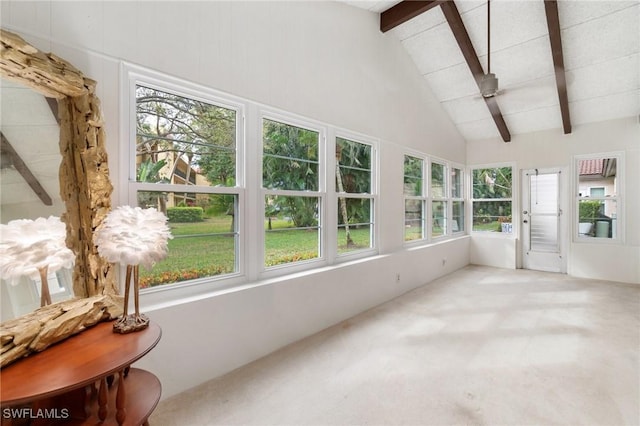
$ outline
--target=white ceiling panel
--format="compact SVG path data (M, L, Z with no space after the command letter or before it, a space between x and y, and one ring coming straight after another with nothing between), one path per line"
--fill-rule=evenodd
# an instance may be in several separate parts
M484 99L479 96L480 95L476 96L455 99L440 103L453 119L455 124L472 121L476 121L488 118L492 118L486 106Z
M547 34L543 2L525 1L518 2L512 1L492 1L491 6L491 45L492 53L520 44ZM479 57L487 54L487 12L486 1L480 6L460 15Z
M466 63L466 62L454 66L424 75L432 90L440 102L477 94L479 90L477 85Z
M562 38L565 69L570 70L603 62L637 53L640 45L640 31L638 17L640 4L605 16L599 19L585 22L562 31Z
M440 8L438 7L431 10L427 13L423 13L401 25L393 29L391 32L395 35L402 41L403 41L429 30L441 24L445 23L445 18Z
M614 94L608 96L588 99L570 103L570 111L573 123L579 124L609 120L622 117L637 116L640 111L640 90L635 90L630 92Z
M531 132L562 127L561 113L558 105L535 109L524 112L505 115L504 118L510 131L513 135L529 133Z
M493 52L491 56L491 71L494 72L499 79L500 87L508 88L510 86L534 80L543 76L547 76L554 75L553 63L549 60L551 53L549 38L545 36L533 40L507 48L501 51ZM486 61L486 57L483 57L480 62Z
M627 92L631 89L640 89L640 54L636 54L626 57L620 58L572 71L567 73L569 83L568 88L569 101L575 101L589 99L591 98Z
M2 123L3 127L7 125L23 125L35 126L57 124L50 108L44 96L28 88L22 87L9 87L3 86L1 90L2 98Z
M557 94L557 88L554 76L550 76L539 79L533 80L523 84L506 88L498 96L498 103L502 111L509 111L510 114L526 112L548 107L550 106L559 105Z
M42 186L52 198L59 198L59 186L58 173L61 157L59 150L59 127L51 109L44 96L30 89L0 78L1 93L0 100L0 107L2 111L2 121L0 129L13 148ZM39 202L39 198L27 183L22 175L13 167L9 166L1 170L1 189L3 205L32 201Z
M467 140L485 139L490 138L495 138L500 136L493 120L494 119L486 119L484 120L462 123L456 125L462 136Z
M560 25L562 29L568 28L589 21L601 18L617 11L638 5L638 1L627 1L620 0L616 1L558 1L558 12L560 21Z
M417 35L401 42L416 64L420 72L424 74L450 67L458 64L464 62L464 58L450 29L447 24L441 24Z

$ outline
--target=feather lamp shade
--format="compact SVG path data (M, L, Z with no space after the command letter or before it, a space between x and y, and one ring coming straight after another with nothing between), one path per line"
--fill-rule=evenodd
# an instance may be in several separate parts
M168 253L168 239L172 238L167 223L167 217L153 208L145 209L139 207L121 206L110 211L103 222L94 235L94 241L98 248L99 254L110 262L126 265L142 265L149 270L153 265L166 257Z
M14 220L0 226L0 276L16 284L16 278L23 276L28 276L33 279L37 279L40 275L40 270L46 269L50 272L54 272L62 268L71 268L75 260L75 255L66 245L66 225L57 217L51 216L47 218L39 218L34 220L24 219Z

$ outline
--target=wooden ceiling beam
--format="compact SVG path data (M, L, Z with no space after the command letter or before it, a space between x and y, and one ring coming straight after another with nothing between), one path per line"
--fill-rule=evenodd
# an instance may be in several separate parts
M443 13L451 29L479 89L481 80L485 74L481 64L454 1L445 1L440 4ZM489 97L484 99L501 136L504 142L511 142L511 136L500 110L495 97Z
M59 126L61 124L59 116L58 102L57 99L45 96L45 99L52 113L52 114L56 121Z
M380 15L380 30L384 33L409 20L444 2L446 0L418 1L409 1L405 0L384 11Z
M53 203L51 198L35 176L9 142L2 132L0 132L0 138L1 142L0 149L2 156L8 156L13 166L25 180L44 204L50 207Z
M569 109L566 78L563 55L557 1L553 0L544 0L545 11L555 72L556 83L563 124L564 134L570 134L572 130Z

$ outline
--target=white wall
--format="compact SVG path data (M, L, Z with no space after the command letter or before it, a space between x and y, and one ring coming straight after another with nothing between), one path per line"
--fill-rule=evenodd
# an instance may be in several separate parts
M619 177L624 187L624 196L622 206L625 219L625 234L623 243L596 241L599 243L574 242L568 229L567 234L569 241L568 252L567 273L574 276L617 281L640 284L640 194L637 187L640 182L640 127L637 117L584 125L574 125L572 133L565 136L560 129L514 136L511 143L505 143L498 139L472 141L467 144L467 160L469 165L510 161L514 161L518 172L523 169L563 167L570 172L574 155L604 153L618 151L624 152L624 173ZM499 252L517 257L516 249L512 241L493 239L487 243L488 237L474 234L471 252L472 263L484 264L475 248L490 245ZM568 200L570 218L574 217L574 192L571 178L563 193ZM514 222L518 220L514 208Z
M381 172L379 198L380 256L264 283L247 283L247 287L161 306L147 306L146 313L164 329L161 344L139 363L161 377L165 398L249 362L293 341L338 322L469 263L469 237L465 237L424 248L403 249L402 150L403 146L465 165L466 157L465 143L394 36L380 33L376 14L334 2L122 2L1 1L2 26L19 33L44 51L51 51L64 58L97 81L105 118L111 177L115 185L114 204L127 202L118 192L123 173L117 160L128 141L119 141L121 98L120 90L120 61L133 63L238 96L380 139ZM396 283L396 273L401 272L401 281Z

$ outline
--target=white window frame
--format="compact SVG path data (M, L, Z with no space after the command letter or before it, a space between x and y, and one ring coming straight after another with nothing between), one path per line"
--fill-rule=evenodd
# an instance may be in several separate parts
M380 161L378 139L251 101L126 62L120 62L120 138L122 142L117 166L113 168L120 178L114 197L120 205L137 203L137 190L159 190L156 184L135 182L135 151L130 147L136 136L136 97L135 88L137 84L237 110L236 187L203 187L196 190L190 185L175 188L180 191L233 194L238 196L238 213L236 217L238 240L236 257L237 271L232 274L207 277L144 289L140 294L143 307L158 306L208 294L240 288L260 282L267 283L270 279L293 274L311 272L319 267L335 265L352 260L377 255L379 250L379 202L378 197ZM313 195L319 198L320 258L265 268L264 253L264 198L271 190L262 189L262 122L264 118L316 131L319 135L319 192ZM335 136L372 146L372 166L371 194L348 194L356 198L370 198L373 203L371 214L371 248L337 255L337 194L335 188ZM119 269L119 283L124 282L124 268ZM309 196L309 191L282 194Z
M333 182L332 201L330 206L335 224L330 232L331 238L330 253L334 262L343 262L373 256L379 253L378 243L379 229L378 217L379 205L378 199L379 177L379 140L362 134L350 131L344 129L336 128L332 135L330 150L326 151L331 161L327 170L335 170L336 165L335 160L335 150L338 138L370 146L371 150L371 186L369 194L364 193L360 194L356 193L339 193L335 180L335 172L330 180ZM371 216L370 241L370 247L345 253L338 254L337 250L338 244L338 198L342 196L348 198L369 199L372 204L370 212Z
M624 206L624 198L625 190L624 179L625 157L623 151L616 151L600 153L575 155L573 159L572 166L573 186L574 190L573 199L572 230L573 242L583 244L624 244L625 238L625 226L626 218ZM615 201L618 214L616 218L616 236L611 238L584 237L579 234L579 206L580 200L584 200ZM580 160L587 160L604 159L607 158L616 158L616 186L615 195L609 196L606 195L601 197L581 196L580 194L579 169L578 165Z
M466 199L466 178L467 172L464 166L456 163L449 163L449 171L448 175L450 179L449 198L450 196L450 214L448 220L450 224L453 224L453 206L454 202L462 202L462 212L463 216L462 221L462 226L458 225L458 230L454 231L452 226L450 226L451 234L453 236L465 235L467 232L467 225L466 204L468 203ZM453 196L453 181L451 178L452 170L454 169L459 170L462 175L460 179L460 184L461 186L458 198Z
M423 154L411 151L405 151L403 155L402 169L403 173L403 210L403 232L402 237L405 245L416 245L423 244L430 240L428 223L431 216L430 214L428 185L427 174L429 167L428 158ZM422 161L422 182L421 186L422 192L420 195L407 195L404 191L404 165L406 157L411 157ZM419 200L422 204L422 234L421 238L410 240L405 240L406 214L406 200Z
M429 238L432 240L440 240L451 235L450 222L451 224L451 207L450 188L449 163L443 160L433 157L429 160L428 171L429 169L428 182L430 206L429 209L430 215L428 219ZM433 224L434 220L433 205L436 202L440 202L444 203L446 212L444 218L444 231L442 235L434 236L433 233ZM432 183L433 165L436 164L443 167L443 195L436 197L433 191Z
M467 180L468 202L466 208L467 217L466 221L468 225L467 229L469 234L499 238L516 239L515 226L513 232L509 233L486 231L477 231L473 229L473 207L475 202L502 201L511 201L512 223L516 223L516 218L519 206L517 202L519 194L519 182L516 170L516 164L511 161L506 163L494 163L474 165L467 167ZM508 167L512 168L511 197L509 198L482 199L480 198L476 199L473 195L473 171L477 169L494 169Z
M259 170L256 183L259 189L259 197L256 203L258 213L255 219L260 231L255 234L259 237L252 239L259 244L257 249L259 262L258 279L264 279L305 270L326 265L328 257L326 252L327 244L327 228L326 224L327 212L327 179L326 175L327 165L327 127L321 123L268 107L259 107L258 132L259 136L257 142L258 150L257 170ZM312 259L266 267L265 260L264 200L267 195L297 196L308 197L313 196L319 198L318 217L319 222L318 227L319 239L318 243L319 257ZM263 120L268 120L313 131L318 133L318 191L304 191L273 189L263 188Z
M240 213L236 217L236 228L238 233L235 257L236 271L228 274L205 277L153 287L141 290L144 299L151 303L166 301L166 291L177 292L178 297L196 294L213 289L225 288L241 283L246 273L245 251L246 247L244 212L246 208L245 150L245 137L246 103L240 99L203 86L130 64L123 62L121 66L121 90L122 95L121 120L121 140L127 143L120 151L120 170L121 182L119 198L120 204L137 205L137 191L159 191L158 183L136 182L136 155L135 151L136 129L136 86L139 85L193 99L236 111L236 187L220 187L168 184L162 187L172 192L189 192L236 195L237 199L237 208ZM124 282L124 268L120 268L120 282Z

